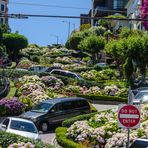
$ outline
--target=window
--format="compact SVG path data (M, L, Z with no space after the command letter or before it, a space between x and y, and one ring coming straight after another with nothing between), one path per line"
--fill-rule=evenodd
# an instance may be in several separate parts
M5 127L7 128L9 123L9 119L6 119L3 123L3 125L7 126Z
M1 11L4 11L4 7L5 8L3 3L2 5L1 3Z
M80 107L78 108L84 107L88 107L88 105L87 101L80 100L78 101L77 102L77 108Z
M114 0L113 8L115 9L119 9L124 8L127 3L127 0Z
M58 104L56 104L51 110L55 111L53 112L58 112L62 111L62 104L60 103Z
M75 108L73 102L64 102L63 105L63 110L67 110L74 109Z
M33 124L31 123L26 122L22 121L12 120L11 123L10 128L13 129L27 132L36 133L37 133L37 130Z
M4 19L2 17L0 21L1 23L2 25L4 23Z

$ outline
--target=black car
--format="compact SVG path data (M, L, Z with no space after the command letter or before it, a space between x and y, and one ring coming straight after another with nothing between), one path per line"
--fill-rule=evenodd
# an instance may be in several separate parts
M44 132L48 131L48 130L51 125L60 123L64 120L81 114L90 113L91 111L91 107L86 99L82 98L55 98L57 99L52 99L44 101L35 106L32 110L22 114L20 117L32 120L35 123L39 130L41 130Z
M148 139L138 139L134 141L134 143L129 147L132 148L148 148Z

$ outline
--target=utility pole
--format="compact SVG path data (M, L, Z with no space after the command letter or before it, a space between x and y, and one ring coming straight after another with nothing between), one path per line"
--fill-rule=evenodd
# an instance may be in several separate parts
M94 0L91 0L92 5L91 14L91 27L93 27L94 20L92 19L94 16Z
M70 36L70 21L61 21L67 23L68 25L68 39Z
M56 37L57 43L58 45L59 41L59 36L55 35L53 35L51 34L50 36Z

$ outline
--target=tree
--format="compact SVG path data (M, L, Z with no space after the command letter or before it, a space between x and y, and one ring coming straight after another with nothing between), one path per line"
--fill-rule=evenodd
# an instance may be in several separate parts
M27 47L28 43L28 41L26 37L22 35L18 34L15 34L11 33L13 34L9 34L5 33L7 34L3 34L3 44L6 46L7 52L11 59L12 57L12 60L17 60L19 51L21 49Z
M76 33L72 34L66 43L66 45L65 43L66 48L71 49L78 50L78 46L81 41L82 41L84 37L82 32L74 32Z
M98 52L99 54L100 50L104 49L105 44L105 40L104 38L100 36L100 37L93 35L85 38L83 38L85 39L81 41L78 47L79 47L79 49L87 51L91 53L92 55L92 59L94 63L97 61L99 61Z
M83 31L88 29L92 26L89 24L82 24L80 27L80 31Z

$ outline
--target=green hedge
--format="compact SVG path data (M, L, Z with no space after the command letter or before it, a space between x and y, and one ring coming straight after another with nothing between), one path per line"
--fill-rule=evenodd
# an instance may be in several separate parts
M7 94L6 98L10 98L15 96L17 88L16 90L16 88L14 84L14 82L10 81L10 89L8 95Z
M40 141L36 141L28 138L25 138L25 137L13 134L0 131L0 146L2 146L2 148L6 148L10 145L14 143L19 143L23 142L25 143L30 142L36 146L36 148L46 148L44 147L49 148L53 148L53 146L48 144L44 144L44 143Z
M51 75L48 73L39 73L28 71L19 70L13 69L0 69L0 75L7 77L12 78L12 79L21 77L25 75L33 75L44 76Z
M114 96L106 96L91 94L93 95L88 95L78 94L74 94L78 97L82 97L90 100L105 101L112 101L123 102L127 102L127 98L123 98Z
M12 69L16 68L16 62L12 62L10 66L7 66L8 69Z
M93 112L93 113L86 114L77 116L63 121L62 124L63 127L70 127L74 122L78 121L87 120L94 116L97 112Z
M62 127L58 127L55 131L56 135L56 139L59 145L65 148L81 148L83 147L79 144L71 140L66 137L67 129L68 128Z

